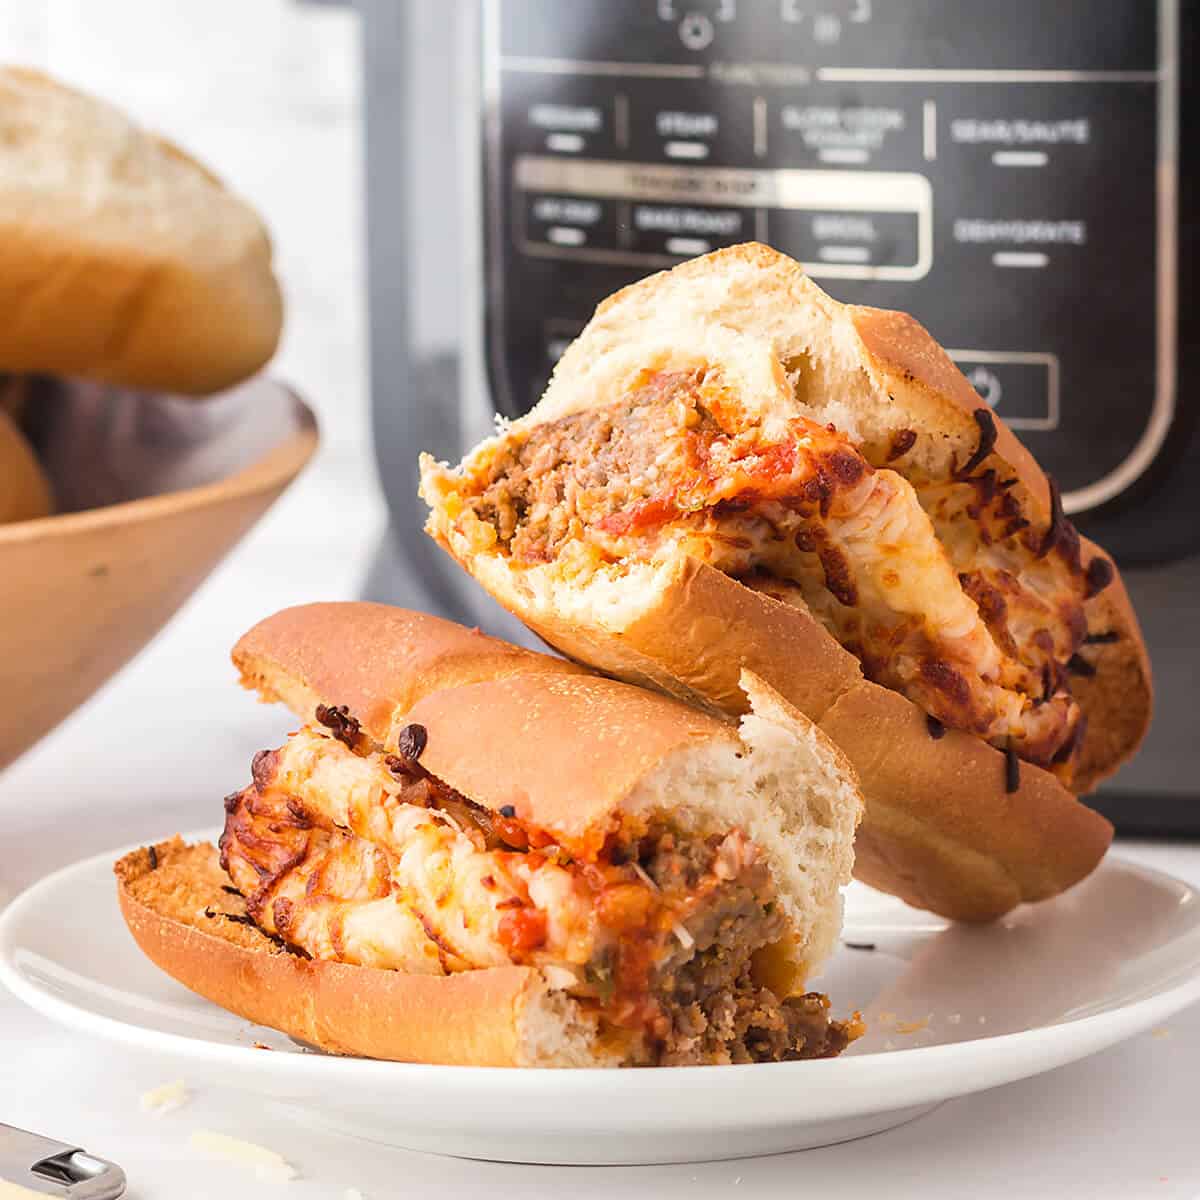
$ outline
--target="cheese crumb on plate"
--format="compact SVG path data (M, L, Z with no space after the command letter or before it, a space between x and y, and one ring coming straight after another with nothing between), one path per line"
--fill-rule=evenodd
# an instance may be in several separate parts
M188 1140L192 1148L236 1164L253 1168L258 1179L275 1182L284 1182L298 1177L298 1171L280 1155L265 1147L220 1133L207 1130L195 1130Z

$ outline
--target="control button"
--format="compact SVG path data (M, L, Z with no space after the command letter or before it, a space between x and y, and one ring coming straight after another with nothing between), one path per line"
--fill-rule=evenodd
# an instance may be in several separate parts
M669 109L657 111L655 121L656 134L663 140L662 151L667 158L686 160L703 160L709 157L712 141L717 138L720 128L719 117L715 112Z
M971 385L989 407L993 409L997 408L1003 396L1003 384L992 368L981 364L968 370L966 376Z
M598 149L597 145L605 136L605 111L599 105L538 102L529 106L527 113L528 123L547 151L556 154L581 154Z
M1001 416L1010 427L1019 430L1053 430L1059 426L1059 364L1056 356L1048 353L951 350L951 356L982 399Z
M817 264L825 264L827 274L850 273L867 276L875 268L916 269L919 262L920 243L917 213L907 212L852 212L848 211L784 212L772 210L768 218L772 239L785 247L791 255L813 266L813 274L821 273Z
M780 152L795 163L856 166L870 164L879 165L881 160L897 165L905 165L923 155L924 120L921 107L914 102L888 103L845 103L830 100L822 102L789 102L780 107L776 126Z
M1043 269L1052 263L1050 250L1059 247L1079 248L1087 245L1089 240L1087 221L1080 220L1007 219L956 218L952 227L955 243L989 248L992 266L1002 269Z
M952 145L972 148L977 147L989 154L991 163L995 167L1026 170L1054 165L1057 150L1089 146L1093 137L1091 120L1085 116L1039 119L1035 118L981 117L953 117L949 124Z
M753 226L753 210L649 204L633 204L631 214L632 248L639 253L672 255L678 257L694 257L718 248L750 240Z
M842 20L837 14L827 13L820 13L814 16L813 27L813 38L819 45L835 45L840 41L842 32Z
M526 197L525 212L525 238L527 245L540 245L564 249L609 248L615 245L616 233L615 207L612 201L587 197L532 194Z
M628 141L620 156L635 161L663 161L689 165L734 164L752 161L755 149L755 94L748 89L730 90L727 96L715 97L711 88L676 87L665 93L662 88L635 83L622 90L628 99Z
M707 48L714 40L716 28L715 23L726 23L734 21L737 15L737 0L717 0L712 17L707 12L696 10L684 11L681 16L681 6L674 0L657 0L657 15L662 22L677 23L677 32L682 45L691 51L699 51Z
M681 42L689 50L698 51L707 48L713 41L715 34L713 22L708 16L702 13L690 12L683 17L678 28Z
M779 15L783 24L801 24L806 16L805 8L819 8L812 13L813 38L820 44L832 45L840 41L844 25L842 13L827 10L836 0L779 0ZM852 24L864 24L872 21L872 0L841 0L840 8L849 10L844 13L845 19Z

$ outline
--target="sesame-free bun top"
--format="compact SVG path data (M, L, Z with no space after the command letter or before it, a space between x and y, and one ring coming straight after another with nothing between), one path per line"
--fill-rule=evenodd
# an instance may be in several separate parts
M0 68L0 371L85 377L137 388L201 395L228 387L257 371L274 353L282 325L282 299L272 271L270 242L259 217L208 170L171 143L135 125L117 109L30 69Z

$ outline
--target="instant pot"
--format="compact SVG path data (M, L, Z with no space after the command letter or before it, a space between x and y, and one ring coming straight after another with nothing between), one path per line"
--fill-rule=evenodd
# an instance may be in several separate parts
M1187 381L1195 376L1195 123L1196 4L1182 0L632 0L360 1L366 74L372 388L377 455L392 519L368 592L529 640L420 530L424 509L415 496L417 451L455 460L502 416L519 416L536 401L557 358L602 297L637 278L710 250L755 238L794 256L837 299L914 312L1059 483L1074 521L1115 555L1125 572L1151 648L1159 693L1156 722L1142 755L1094 800L1126 830L1200 832L1200 749L1196 680L1200 675L1200 441Z

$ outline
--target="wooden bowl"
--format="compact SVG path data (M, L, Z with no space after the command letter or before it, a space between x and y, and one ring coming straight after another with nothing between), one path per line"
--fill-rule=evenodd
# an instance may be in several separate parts
M0 766L4 767L72 712L147 642L288 485L313 454L319 437L311 410L284 385L261 376L233 390L204 400L130 392L100 385L38 380L28 408L29 432L54 485L60 508L56 516L0 526Z

